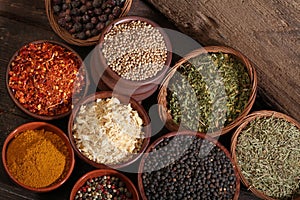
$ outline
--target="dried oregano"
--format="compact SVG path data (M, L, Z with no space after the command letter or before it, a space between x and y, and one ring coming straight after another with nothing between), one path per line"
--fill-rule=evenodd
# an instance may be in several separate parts
M220 129L224 126L229 124L238 117L246 106L248 102L251 90L251 83L249 75L245 65L233 56L229 54L221 53L215 53L200 55L189 60L180 66L177 71L171 79L168 88L167 101L168 99L168 108L176 124L180 124L186 128L202 132L212 132Z

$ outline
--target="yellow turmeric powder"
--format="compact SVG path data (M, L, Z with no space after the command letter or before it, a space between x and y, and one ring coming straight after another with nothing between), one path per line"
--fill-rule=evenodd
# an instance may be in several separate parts
M69 153L66 146L64 141L60 137L54 133L48 131L42 130L29 130L23 132L17 136L12 140L8 146L6 154L7 160L8 168L11 174L20 182L28 186L35 188L41 188L49 186L59 180L66 170L68 161Z

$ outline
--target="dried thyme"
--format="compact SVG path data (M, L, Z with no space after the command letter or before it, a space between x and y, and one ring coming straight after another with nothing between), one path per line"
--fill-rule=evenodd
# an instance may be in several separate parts
M212 132L220 129L225 125L229 124L238 117L248 103L251 90L251 82L246 68L243 63L230 54L218 53L212 53L198 56L181 65L177 71L180 73L175 73L169 84L167 98L169 111L172 116L175 123L180 124L186 128L199 131L200 132Z
M261 191L265 194L273 198L280 199L291 199L293 195L300 194L300 131L296 126L282 119L271 117L262 117L253 121L242 131L238 137L236 151L237 159L243 175L247 179L251 186Z

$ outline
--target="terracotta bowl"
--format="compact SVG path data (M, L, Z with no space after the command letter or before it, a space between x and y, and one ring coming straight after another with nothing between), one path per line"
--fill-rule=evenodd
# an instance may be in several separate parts
M267 117L267 118L274 117L274 119L282 119L292 124L298 128L300 131L300 123L294 119L287 115L279 112L268 110L262 110L251 113L244 118L242 122L239 126L235 131L232 137L231 146L231 152L233 160L237 167L238 172L242 182L248 190L249 190L258 197L262 199L269 200L277 200L274 198L269 196L262 191L254 187L248 179L243 175L243 171L241 166L239 165L239 161L236 149L237 147L238 142L238 138L242 133L243 130L246 129L247 125L258 118L262 118ZM291 199L296 200L300 200L300 195L297 194Z
M45 0L45 7L48 20L54 32L65 41L69 43L70 44L80 46L89 46L96 45L98 42L99 37L101 33L92 37L85 39L79 39L74 37L64 28L59 25L57 21L58 21L58 17L54 12L52 0ZM130 9L132 4L132 0L125 0L124 5L119 16L119 17L127 15ZM110 24L110 21L106 22Z
M137 190L133 183L132 183L130 179L121 173L115 170L111 169L98 169L89 172L82 176L75 184L71 192L70 196L70 200L74 200L77 192L81 187L85 185L86 181L87 181L92 178L104 176L112 176L120 178L125 184L127 188L131 193L132 194L132 198L130 199L137 200L139 199L139 195Z
M240 191L240 181L236 166L233 161L229 152L223 145L213 138L201 133L189 131L183 131L179 132L171 132L164 135L155 140L153 143L151 143L145 152L142 158L139 166L138 181L138 187L141 197L143 200L147 200L148 199L145 193L142 175L143 175L145 163L146 163L147 158L151 156L150 154L163 140L167 138L171 138L175 136L195 136L201 139L208 141L213 144L224 152L226 156L230 161L236 178L235 187L235 191L234 195L233 200L238 200L239 195ZM166 153L164 155L167 157Z
M69 140L65 133L62 130L55 126L45 122L31 122L22 125L18 127L9 134L5 141L3 145L2 152L2 160L4 167L5 170L11 179L17 184L26 189L36 192L48 192L53 190L56 189L61 186L67 181L71 174L74 168L75 163L75 159L74 152L71 145L70 146ZM52 184L46 187L41 188L37 188L31 187L22 183L16 179L10 171L10 170L7 164L7 149L10 143L10 142L14 140L16 136L27 130L40 130L43 129L46 131L49 131L58 135L62 140L65 144L66 147L69 154L69 156L67 159L67 164L64 171L62 176L56 181Z
M95 84L98 85L98 88L103 89L103 84L99 83L100 82L104 83L104 85L118 93L130 96L136 100L141 101L152 95L156 90L160 84L169 68L172 58L172 50L171 43L167 35L159 25L149 19L137 16L128 16L126 17L122 17L110 23L103 31L100 37L99 42L94 51L91 57L92 78ZM154 76L145 80L137 81L125 79L120 76L109 67L106 62L106 59L103 54L102 51L104 40L105 35L116 25L125 24L134 21L139 21L145 22L151 25L159 30L164 39L166 45L167 51L167 58L164 65L163 69L161 70Z
M34 41L27 44L26 44L22 47L16 52L15 53L10 60L7 68L6 77L6 84L8 92L11 98L18 107L24 112L30 116L40 120L50 120L59 119L69 115L71 112L71 105L75 103L82 97L86 95L88 91L88 87L90 83L89 80L85 65L78 53L77 53L72 49L64 44L63 44L59 42L46 40L37 40L39 41ZM80 94L77 95L76 100L74 94L73 96L74 98L67 101L69 102L67 102L70 106L70 108L65 112L54 115L42 115L31 111L27 108L23 105L29 102L26 99L25 102L21 103L19 99L16 98L15 93L16 93L9 85L11 74L10 76L11 66L14 61L20 53L20 52L23 48L28 47L33 44L39 44L47 42L61 47L68 51L72 52L74 54L74 58L76 58L78 62L78 69L80 69L80 74L82 71L84 78L84 88L81 88ZM26 59L26 60L30 59L31 55L26 56L28 57L21 58L24 60ZM44 98L46 97L42 97L40 98Z
M151 131L150 120L148 115L144 108L138 102L131 98L118 94L116 94L111 91L102 91L88 96L80 101L77 106L75 106L73 111L69 119L68 126L68 135L72 146L78 156L87 163L97 168L105 168L108 166L103 163L98 163L91 160L81 153L79 149L78 149L72 132L73 128L74 121L79 110L81 105L87 104L93 102L97 99L104 99L108 98L115 97L119 99L121 103L128 105L129 102L134 111L135 110L136 110L143 121L143 132L145 133L145 137L143 140L141 150L131 158L128 160L124 162L116 164L113 164L109 165L110 168L118 169L129 165L133 163L140 157L147 147L149 143L151 135Z
M224 46L208 46L198 49L194 50L186 55L175 64L168 72L159 89L158 99L159 109L159 115L161 119L165 124L168 130L172 131L176 131L180 129L183 130L187 130L188 128L181 126L174 121L172 116L168 109L168 102L167 98L168 90L168 86L171 79L174 75L179 67L184 63L191 59L196 57L200 55L211 53L218 53L220 52L232 55L233 56L242 63L243 63L248 73L250 80L250 94L247 102L244 108L238 116L231 122L219 130L217 130L208 134L212 137L217 137L227 133L239 125L244 117L250 112L255 101L257 92L257 78L256 71L254 67L248 58L240 52L232 48Z

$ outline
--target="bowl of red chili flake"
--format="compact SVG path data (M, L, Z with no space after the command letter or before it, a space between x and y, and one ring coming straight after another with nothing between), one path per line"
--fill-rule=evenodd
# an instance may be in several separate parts
M9 95L18 107L27 114L35 118L43 120L50 120L62 118L70 114L73 104L86 95L89 83L84 64L80 56L71 48L59 42L46 40L40 40L31 42L23 46L13 55L8 65L6 76L6 83Z

